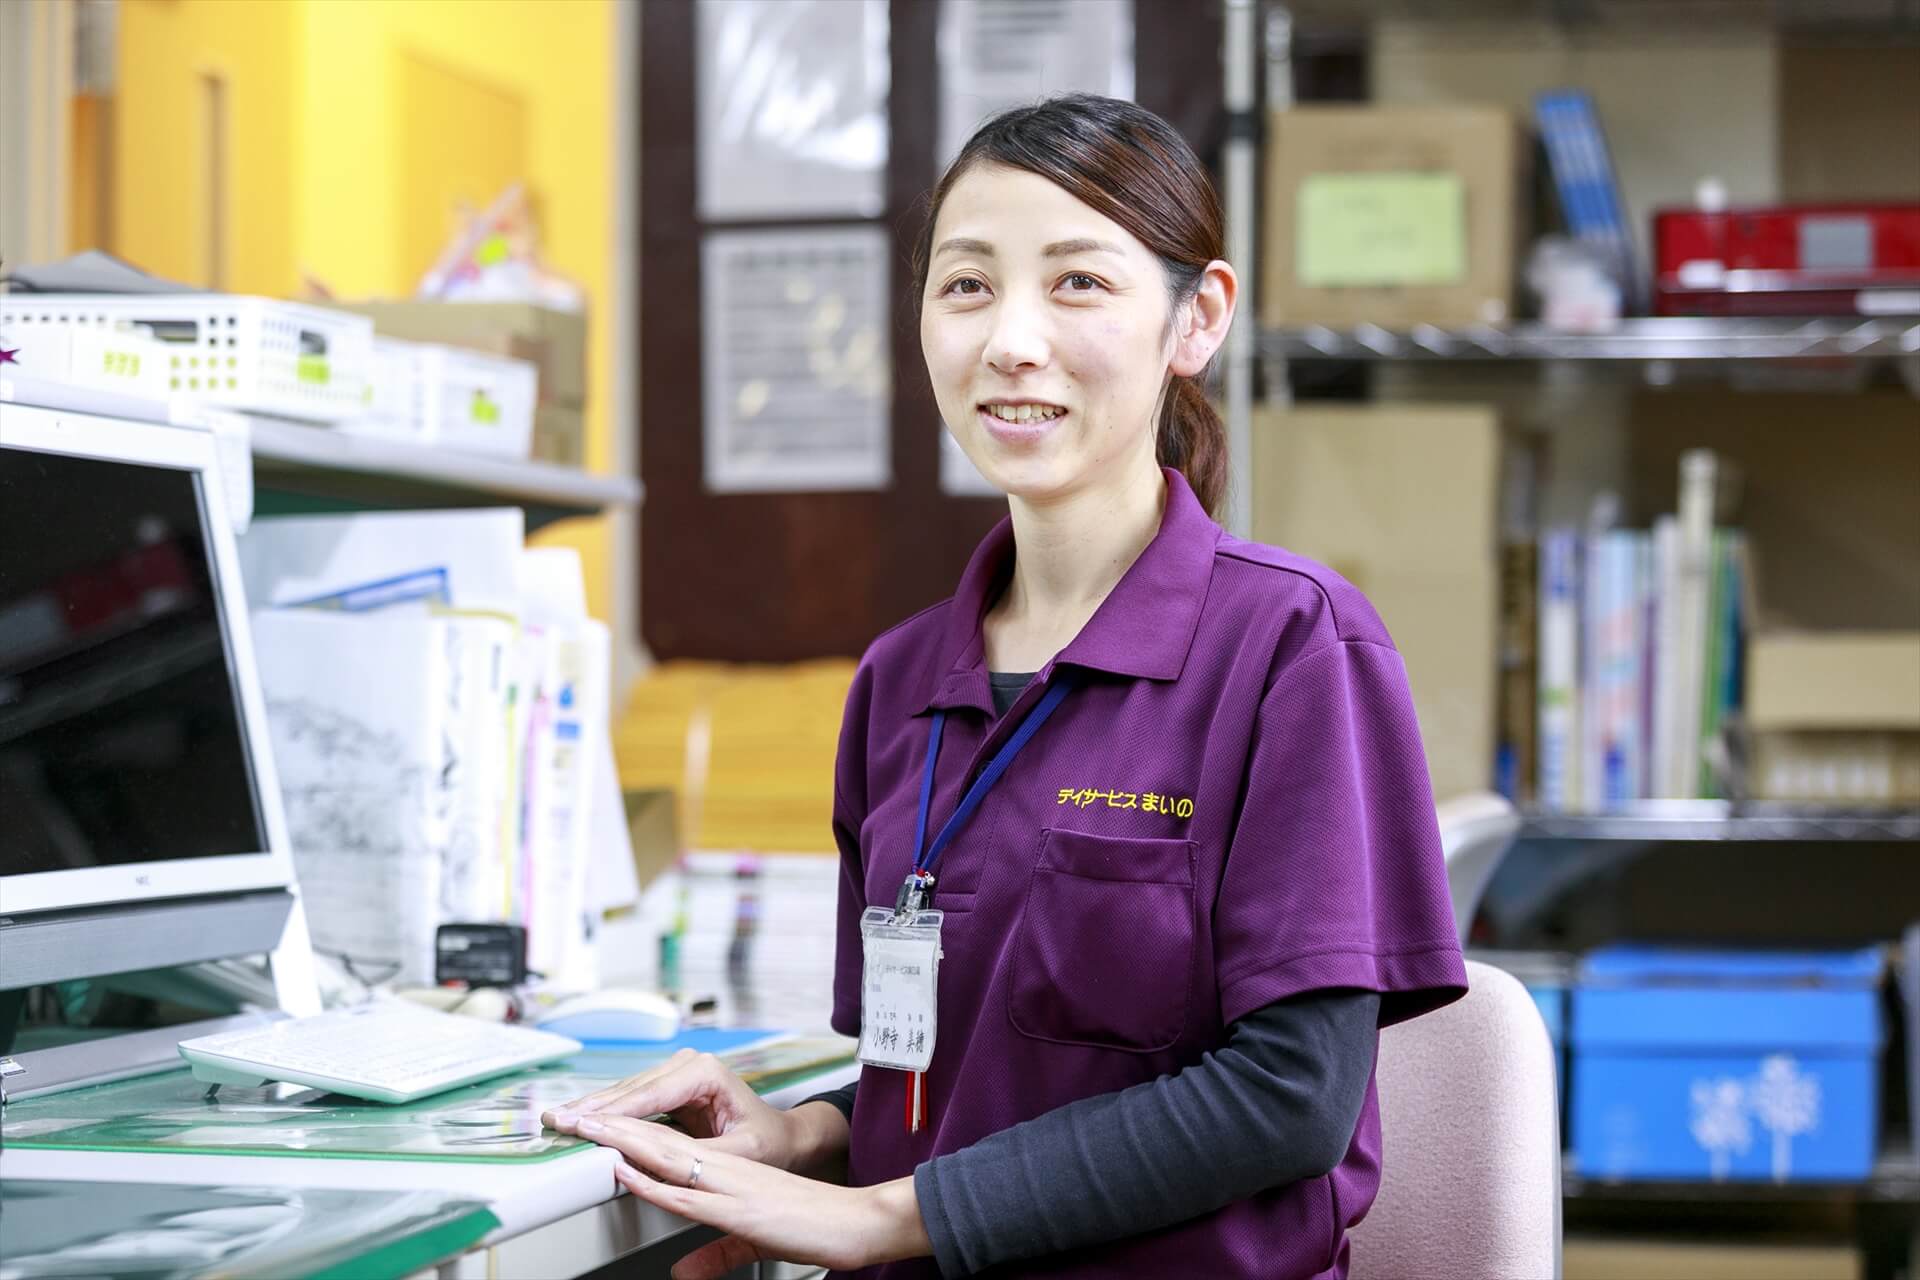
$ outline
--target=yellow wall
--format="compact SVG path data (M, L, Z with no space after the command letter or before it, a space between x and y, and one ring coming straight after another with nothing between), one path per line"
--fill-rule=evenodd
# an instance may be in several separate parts
M304 106L300 134L299 242L302 268L343 296L410 293L422 264L409 260L420 222L444 220L446 210L405 208L404 134L392 127L407 100L410 64L428 63L518 99L525 112L520 143L527 157L526 180L541 218L544 255L549 267L586 287L592 318L589 341L588 466L603 471L611 459L608 406L611 389L609 332L612 236L615 20L609 0L497 0L459 5L433 0L306 0L303 17ZM536 540L580 549L593 613L608 618L608 581L614 562L604 520L551 528ZM465 151L473 144L469 136L449 143Z
M292 297L307 275L342 297L405 296L418 282L423 225L445 224L447 209L409 207L408 192L479 189L497 180L497 156L485 150L482 123L450 140L434 183L425 187L407 167L406 111L433 82L463 84L513 107L548 266L584 286L590 307L588 462L603 471L612 457L608 424L613 196L615 15L612 0L128 0L121 6L114 225L116 250L142 267L197 281L206 279L197 188L177 178L199 162L200 73L209 67L228 74L233 199L228 288ZM611 555L603 520L558 527L540 538L581 548L592 610L606 618ZM476 172L462 185L461 156L472 157Z
M297 289L293 193L295 100L288 87L296 68L295 34L298 5L289 3L222 3L218 0L127 0L119 6L119 42L113 134L113 250L137 265L165 276L204 285L217 278L207 253L205 141L208 131L204 77L217 76L224 80L228 139L225 222L228 232L220 277L229 290L285 296Z

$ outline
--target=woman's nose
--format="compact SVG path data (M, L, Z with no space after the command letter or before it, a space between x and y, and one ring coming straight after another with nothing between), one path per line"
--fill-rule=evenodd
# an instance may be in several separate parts
M1015 302L1003 302L999 306L995 325L984 350L985 358L990 367L1004 374L1045 365L1050 350L1042 321L1036 308Z

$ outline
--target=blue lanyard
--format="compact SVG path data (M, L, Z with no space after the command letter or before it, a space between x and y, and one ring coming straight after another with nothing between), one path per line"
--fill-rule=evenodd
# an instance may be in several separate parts
M943 731L945 711L936 712L931 723L914 843L916 875L930 874L939 856L977 809L987 793L1004 773L1014 758L1028 743L1075 685L1076 679L1070 673L1057 676L1041 700L996 754L965 795L930 847L924 844L936 763Z

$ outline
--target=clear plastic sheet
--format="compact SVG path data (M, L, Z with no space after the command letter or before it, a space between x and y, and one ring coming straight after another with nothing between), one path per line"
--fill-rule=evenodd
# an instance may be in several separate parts
M292 1086L222 1089L209 1100L205 1085L184 1070L23 1099L8 1106L0 1134L9 1148L500 1162L546 1160L593 1144L543 1128L540 1113L664 1061L678 1045L670 1042L661 1046L585 1052L561 1064L456 1089L408 1104L370 1103ZM854 1043L846 1038L786 1037L732 1048L717 1055L757 1089L772 1090L800 1075L853 1058Z
M702 219L715 220L835 216L874 217L882 211L889 140L887 101L890 84L888 7L886 0L700 0L697 9L697 208Z
M410 1275L475 1243L499 1223L481 1202L444 1193L379 1190L306 1190L258 1187L212 1187L17 1179L0 1186L0 1280L109 1276L124 1280L179 1280L245 1276L259 1280L290 1280L294 1277L352 1277L369 1280Z

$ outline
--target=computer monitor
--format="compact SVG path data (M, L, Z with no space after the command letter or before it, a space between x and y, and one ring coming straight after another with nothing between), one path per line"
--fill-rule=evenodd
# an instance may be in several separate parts
M189 427L136 421L42 405L0 402L0 993L52 982L272 952L292 919L302 942L290 850L252 652L240 572L211 433ZM315 1011L310 963L293 990L277 982L295 1012Z

